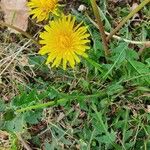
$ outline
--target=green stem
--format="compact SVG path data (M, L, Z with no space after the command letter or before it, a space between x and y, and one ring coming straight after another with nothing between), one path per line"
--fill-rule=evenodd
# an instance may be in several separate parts
M84 99L88 98L101 97L106 96L106 92L102 91L98 91L100 92L92 95L77 95L79 96L72 95L62 94L60 95L64 97L64 98L57 100L52 101L45 103L34 105L23 108L16 110L16 113L20 113L26 111L30 111L34 109L39 109L53 106L58 105L64 104L66 102L70 100L68 99Z
M38 109L45 108L51 106L53 106L57 104L62 104L66 102L67 101L69 100L67 99L60 99L56 101L51 101L46 103L40 104L29 106L25 108L23 108L16 110L16 113L20 113L26 111L30 111L34 109Z
M131 18L139 11L146 5L150 2L150 0L145 0L133 10L129 13L129 15L124 18L119 24L110 34L107 38L107 42L108 41L112 38L115 33L116 35L117 30L118 32L122 26Z
M99 12L98 7L96 3L96 0L91 0L91 3L95 17L97 21L98 27L101 34L103 44L104 48L105 56L109 55L110 51L109 53L108 44L106 38L106 36L103 23L101 19L100 13Z
M30 35L26 32L14 26L1 21L0 20L0 25L3 26L4 26L8 27L17 31L23 35L30 39L39 47L40 47L40 44Z

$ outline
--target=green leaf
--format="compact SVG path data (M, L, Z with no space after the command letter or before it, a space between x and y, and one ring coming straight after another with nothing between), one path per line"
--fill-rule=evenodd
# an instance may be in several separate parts
M113 95L123 91L123 86L118 83L112 83L109 87L108 85L107 91L108 95Z
M106 79L108 76L119 63L119 65L120 67L120 63L124 61L125 59L125 51L127 48L127 44L125 43L121 43L118 47L113 50L115 55L115 56L110 59L115 62L112 64L111 65L111 66L107 72L103 75L103 79Z
M86 58L87 61L98 70L101 72L104 72L102 70L102 66L93 60L88 58Z
M9 109L5 112L4 117L5 121L11 120L14 119L15 115L14 110L13 109Z
M132 129L125 132L125 136L124 139L125 137L124 141L126 142L129 138L133 136L133 130Z
M148 58L148 60L147 58L145 62L148 64L149 69L150 67L150 58Z
M51 144L50 145L47 141L44 143L45 147L44 145L45 148L43 149L48 150L54 150L54 146L53 148Z
M0 100L0 112L4 112L6 108L6 106L2 100Z
M39 110L37 111L26 112L24 115L24 118L27 123L32 124L37 124L42 118L42 111Z
M39 100L38 97L38 95L37 90L33 90L35 89L31 90L28 94L26 91L20 94L22 95L18 96L17 96L13 99L12 104L12 105L16 106L20 106L24 105L25 106L38 100Z
M102 20L106 21L105 22L105 27L107 31L110 31L111 29L111 25L108 20L105 14L103 13L99 7L98 8L101 18L102 16Z
M26 126L24 119L24 116L23 115L20 115L16 116L13 120L9 121L7 121L5 122L5 126L4 126L6 130L10 131L11 132L22 132L23 131L25 126Z
M131 60L138 60L139 59L139 55L138 54L135 50L131 49L127 48L129 49L126 49L126 59Z
M88 147L86 142L82 139L80 139L79 142L81 149L82 150L87 150L87 146Z
M99 137L99 140L103 143L108 144L112 144L112 142L115 142L116 138L116 134L112 129L110 134L109 132L109 138L108 135L106 135ZM111 141L110 139L111 137Z
M130 60L128 60L128 61L132 67L134 71L133 74L134 75L139 74L137 75L148 74L150 73L150 69L147 67L148 66L138 61ZM144 77L140 78L140 80L142 79L145 80L150 86L150 76L142 76Z
M46 57L48 56L30 56L29 59L29 64L33 66L34 66L35 69L38 70L36 69L43 71L44 73L48 73L49 71L48 67L45 65Z

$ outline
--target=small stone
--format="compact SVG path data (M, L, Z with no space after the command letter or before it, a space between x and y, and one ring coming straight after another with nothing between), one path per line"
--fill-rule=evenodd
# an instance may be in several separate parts
M86 6L84 5L80 5L78 9L78 11L82 12L86 10Z

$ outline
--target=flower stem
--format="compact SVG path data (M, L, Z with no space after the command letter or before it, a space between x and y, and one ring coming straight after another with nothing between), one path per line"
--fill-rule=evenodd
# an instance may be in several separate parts
M125 17L119 24L110 34L107 38L107 42L112 38L115 33L116 35L117 30L118 32L122 26L131 18L139 11L146 5L150 2L150 0L143 0L145 1L141 1L143 2L139 5L133 10L128 14L129 15Z
M105 56L108 56L110 52L109 53L108 44L106 38L106 36L104 28L103 23L101 19L100 13L99 12L98 7L96 3L96 0L91 0L91 3L95 17L96 18L99 29L101 35L104 48Z

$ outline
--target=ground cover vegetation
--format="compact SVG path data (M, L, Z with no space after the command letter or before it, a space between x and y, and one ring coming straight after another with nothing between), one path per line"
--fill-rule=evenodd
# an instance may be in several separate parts
M131 1L115 0L80 0L65 1L49 0L28 0L27 5L30 14L28 28L26 32L19 29L3 21L3 13L0 13L0 107L0 150L85 150L150 150L150 40L150 0L135 0ZM11 33L8 29L8 27L17 31L22 34Z

